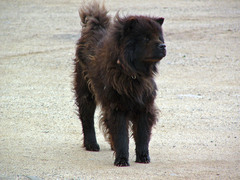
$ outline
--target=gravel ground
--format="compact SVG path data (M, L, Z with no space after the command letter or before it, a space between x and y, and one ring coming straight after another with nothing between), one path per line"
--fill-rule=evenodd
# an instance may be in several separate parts
M0 0L0 7L0 175L0 179L30 179L34 180L45 179L240 179L240 28L240 0L221 0L217 1L203 0L178 0L122 1L118 0L114 1L106 0L106 5L113 16L119 8L122 14L139 14L161 16L165 17L164 30L168 53L166 57L159 66L159 73L156 77L158 88L157 104L161 111L158 123L154 129L150 146L151 164L135 164L134 141L130 139L130 167L120 168L113 166L114 156L98 127L98 121L96 120L97 136L101 148L101 152L87 152L82 147L81 125L76 114L76 110L72 88L73 72L72 58L74 58L75 44L80 35L80 22L77 11L82 1L68 0L37 1L33 0L18 1L10 0ZM96 119L100 116L97 110Z

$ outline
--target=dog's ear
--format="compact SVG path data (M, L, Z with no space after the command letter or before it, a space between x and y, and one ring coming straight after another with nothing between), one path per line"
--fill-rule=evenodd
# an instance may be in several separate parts
M164 18L162 17L158 18L154 18L155 21L161 25L163 24L164 20Z
M138 22L138 19L134 17L129 17L126 21L124 25L124 35L126 35L130 33L134 28Z

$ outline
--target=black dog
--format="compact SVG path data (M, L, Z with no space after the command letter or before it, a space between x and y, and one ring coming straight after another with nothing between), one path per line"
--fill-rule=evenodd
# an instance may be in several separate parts
M99 151L99 146L96 140L94 125L94 114L97 102L101 105L102 113L101 121L104 127L104 131L105 135L116 155L114 164L117 166L129 166L129 151L128 153L129 140L128 127L131 126L136 146L136 162L143 163L150 163L149 151L148 149L152 128L157 120L154 102L157 88L153 78L157 70L156 65L166 54L165 46L162 31L163 18L155 18L144 16L132 16L120 18L117 14L112 24L105 8L95 2L82 8L79 13L82 21L82 33L77 45L75 63L75 77L74 86L76 97L76 103L79 109L79 115L82 123L84 138L84 147L90 151Z

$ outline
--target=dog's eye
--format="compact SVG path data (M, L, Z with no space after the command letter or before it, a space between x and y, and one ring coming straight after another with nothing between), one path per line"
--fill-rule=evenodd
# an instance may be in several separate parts
M150 40L148 37L144 37L144 42L148 43Z

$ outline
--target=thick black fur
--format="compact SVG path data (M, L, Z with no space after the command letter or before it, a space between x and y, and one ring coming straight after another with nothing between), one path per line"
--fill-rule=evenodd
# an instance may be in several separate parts
M80 9L80 15L82 23L82 33L77 45L75 63L75 75L74 86L76 98L76 103L79 109L79 114L82 124L84 139L84 147L90 151L99 151L100 149L96 139L94 124L94 114L97 103L101 105L102 113L102 117L100 121L102 123L105 136L111 145L111 147L115 152L115 160L114 164L117 166L129 166L129 137L128 128L131 126L136 146L136 162L143 163L150 163L149 148L149 144L152 128L157 120L157 110L154 104L157 88L153 78L157 70L156 64L166 55L166 52L162 31L163 18L155 18L144 16L130 16L121 18L117 14L112 24L110 18L107 14L106 8L93 1L93 3L85 6Z

